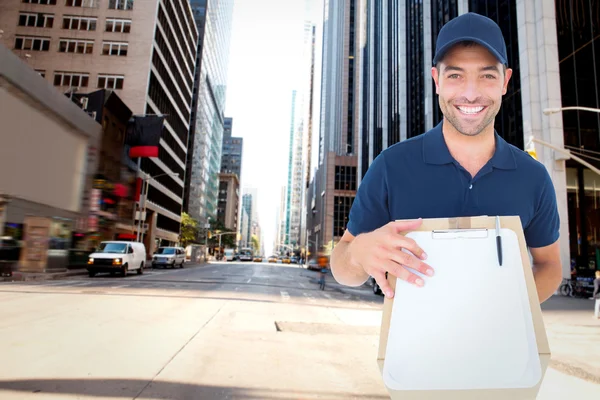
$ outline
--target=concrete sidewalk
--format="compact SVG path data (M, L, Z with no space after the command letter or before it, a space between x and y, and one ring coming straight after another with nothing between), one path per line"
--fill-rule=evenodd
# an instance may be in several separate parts
M74 276L88 275L88 272L86 268L71 268L64 271L56 272L36 273L16 271L12 271L12 276L6 276L0 277L0 282L36 281L53 280L62 279ZM185 265L186 268L196 267L206 265L205 263L192 263L188 261ZM151 267L147 267L144 269L154 269Z
M555 295L542 304L543 316L552 355L550 366L558 370L595 383L600 384L600 320L593 318L594 301L587 299L572 298Z

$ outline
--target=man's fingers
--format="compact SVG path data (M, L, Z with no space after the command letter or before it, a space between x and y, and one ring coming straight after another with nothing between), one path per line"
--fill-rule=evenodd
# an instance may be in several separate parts
M393 228L393 229L395 233L400 233L415 229L422 225L422 220L423 219L419 218L414 220L396 221L393 221L388 224Z
M434 271L432 267L422 261L410 253L399 250L393 250L388 252L386 258L411 269L419 272L425 275L432 276L434 275Z
M421 260L426 260L427 256L423 249L418 245L414 239L398 234L392 234L388 238L387 243L388 247L399 249L403 248L409 251Z
M373 277L379 286L382 292L386 297L391 298L395 295L387 279L384 271L381 272L375 273L374 273Z
M420 277L412 272L408 269L401 265L395 262L390 260L385 260L383 266L384 270L395 276L399 279L415 285L420 287L424 286L424 280Z

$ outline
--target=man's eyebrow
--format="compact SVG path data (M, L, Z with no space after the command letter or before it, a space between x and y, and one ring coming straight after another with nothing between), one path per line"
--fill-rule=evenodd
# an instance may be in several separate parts
M465 70L461 68L456 66L449 65L444 67L444 72L451 71L457 71L462 72Z
M481 71L494 71L500 73L500 71L497 65L492 65L488 66L481 68Z

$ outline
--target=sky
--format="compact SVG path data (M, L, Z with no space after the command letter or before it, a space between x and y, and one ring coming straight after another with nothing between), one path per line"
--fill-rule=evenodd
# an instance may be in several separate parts
M302 58L306 0L235 0L234 6L228 71L227 94L225 116L233 118L232 136L244 138L241 186L256 188L258 193L258 213L264 241L266 256L270 255L276 230L277 210L281 200L281 187L287 184L292 91L300 86L300 82L309 78L301 73L300 67Z

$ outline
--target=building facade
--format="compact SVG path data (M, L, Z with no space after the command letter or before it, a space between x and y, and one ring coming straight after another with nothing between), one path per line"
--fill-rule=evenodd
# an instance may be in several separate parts
M236 174L241 183L242 176L241 173L243 150L243 138L239 137L232 137L233 122L233 118L225 118L224 131L222 150L221 173L232 174Z
M598 168L600 147L600 116L596 113L580 110L567 110L556 113L544 113L546 109L574 106L600 108L599 64L600 44L596 39L600 30L600 4L593 1L560 0L539 2L520 0L473 0L375 1L361 0L360 54L361 58L360 112L359 180L363 177L371 162L382 150L398 141L421 134L441 121L442 117L430 72L436 36L443 24L458 15L468 12L477 12L494 20L499 24L506 41L509 67L513 69L513 75L495 123L495 130L511 144L524 149L532 136L551 144L572 151ZM597 205L600 177L588 168L547 147L535 144L537 159L545 165L555 185L560 219L560 246L564 278L570 278L570 266L573 259L584 276L600 264L600 244L598 240L600 216Z
M101 146L102 126L61 93L55 90L50 83L29 68L24 61L0 43L0 119L2 123L0 134L0 236L8 235L23 242L19 268L26 271L43 272L65 268L68 263L68 250L77 247L77 237L86 233L86 222L91 203L90 192L94 175L98 166L98 155L94 150ZM35 160L32 165L23 160Z
M238 176L235 174L219 173L219 192L217 216L217 221L223 224L228 231L238 231L238 225L239 195L239 183Z
M307 196L307 221L307 239L315 246L312 252L331 251L332 244L343 235L348 219L348 215L356 193L358 111L358 75L357 61L359 13L359 1L336 2L325 0L324 5L321 90L320 119L317 170L314 177L314 185L312 193Z
M155 114L166 115L166 120L160 142L159 157L142 159L140 173L146 176L161 176L156 179L150 179L147 202L148 209L155 219L157 228L148 242L176 243L178 239L180 228L192 94L198 34L188 0L105 0L77 2L23 2L19 0L7 0L0 3L0 25L4 32L0 40L63 93L85 93L99 89L113 89L135 115Z
M195 110L194 135L190 142L192 156L189 160L188 170L190 174L189 190L186 194L186 201L189 215L202 223L216 218L218 205L219 175L221 164L222 141L224 128L224 111L225 107L229 52L233 7L233 0L190 0L191 8L199 11L195 13L198 30L203 32L199 69L196 74L197 97Z

